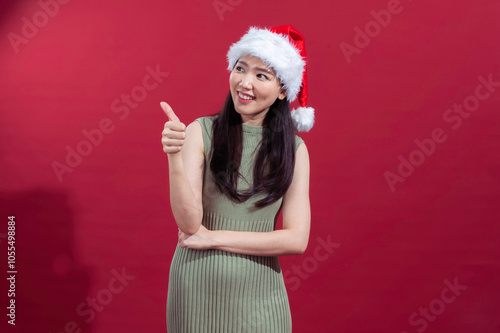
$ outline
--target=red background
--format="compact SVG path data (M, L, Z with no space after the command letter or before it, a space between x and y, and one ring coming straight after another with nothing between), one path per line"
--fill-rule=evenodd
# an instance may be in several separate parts
M0 20L0 159L2 209L0 239L2 270L6 271L7 216L16 215L16 328L6 324L7 285L2 278L2 327L21 332L65 332L102 332L164 332L168 273L177 238L175 225L169 205L168 164L159 139L166 117L158 103L165 99L184 123L218 111L228 91L227 50L252 25L267 26L291 24L305 35L308 55L309 105L316 108L316 123L311 132L301 135L310 150L312 229L308 250L304 255L280 259L287 281L295 332L500 332L499 306L500 130L500 87L478 88L485 97L456 130L442 118L451 107L473 99L480 76L500 82L500 2L403 0L385 27L374 25L371 12L387 9L388 1L349 1L283 2L228 0L214 1L71 1L61 5L52 18L42 13L42 6L34 1L2 2ZM83 130L93 131L107 117L112 127L82 160L59 180L52 166L55 161L66 165L67 148L85 147ZM123 94L139 93L149 66L169 73L132 108L119 101ZM414 141L428 139L435 128L442 128L447 140L436 144L431 156L420 154ZM346 58L341 49L342 42L355 46L356 26L363 30L368 22L370 42ZM419 164L391 188L384 175L388 171L397 175L400 155ZM94 316L77 314L77 307L96 295L107 303ZM16 46L10 39L30 33L24 25L38 19L38 31ZM130 280L117 293L109 293L119 286L112 273L124 269ZM444 280L465 286L453 296ZM418 310L431 306L427 320ZM117 98L122 111L114 113L113 103ZM334 243L329 254L320 244ZM219 14L214 7L226 5Z

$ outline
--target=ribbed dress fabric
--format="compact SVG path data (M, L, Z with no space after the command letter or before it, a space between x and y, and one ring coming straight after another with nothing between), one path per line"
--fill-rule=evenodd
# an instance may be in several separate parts
M182 248L177 245L170 268L167 302L167 328L169 333L291 333L292 325L288 299L278 257L244 255L218 250L198 250ZM205 166L203 190L203 218L202 223L208 230L224 230L266 232L274 231L283 198L261 209L254 208L253 203L264 197L264 194L257 195L242 203L237 202L217 189L209 162L212 137L213 115L196 119L202 126L205 155ZM264 127L242 124L243 134L243 145L241 165L239 170L247 181L238 180L238 189L248 189L253 180L253 165ZM303 140L296 135L296 149Z

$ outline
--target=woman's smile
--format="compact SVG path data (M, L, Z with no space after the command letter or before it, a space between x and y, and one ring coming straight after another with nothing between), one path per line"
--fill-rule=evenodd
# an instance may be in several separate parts
M238 91L238 95L239 99L242 103L247 103L252 101L256 99L255 97L248 94L246 94L240 91Z

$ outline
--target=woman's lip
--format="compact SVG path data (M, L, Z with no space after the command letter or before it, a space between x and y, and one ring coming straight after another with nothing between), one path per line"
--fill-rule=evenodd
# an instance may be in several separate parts
M249 100L243 99L239 96L239 92L237 92L238 100L242 103L248 103L253 101L255 99L251 99Z
M243 95L251 97L256 97L251 95L250 95L240 91L237 91L237 92L242 94Z

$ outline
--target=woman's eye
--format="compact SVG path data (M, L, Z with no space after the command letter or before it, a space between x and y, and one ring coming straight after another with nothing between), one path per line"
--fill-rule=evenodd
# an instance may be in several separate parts
M260 75L265 79L268 79L266 75L262 74L257 74Z
M236 67L236 71L244 70L241 68L243 67L238 66Z

